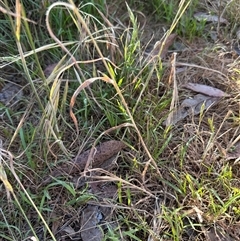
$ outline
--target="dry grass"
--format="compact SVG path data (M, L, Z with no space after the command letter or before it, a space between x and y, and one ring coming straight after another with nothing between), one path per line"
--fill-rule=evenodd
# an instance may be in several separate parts
M133 1L128 8L125 3L108 3L105 14L100 2L97 9L91 5L82 6L81 16L71 1L60 6L55 2L47 12L47 29L45 25L44 16L40 10L40 28L31 23L28 28L26 21L22 20L21 39L15 38L16 45L14 45L9 33L4 36L10 42L2 43L1 68L8 73L0 76L2 85L10 72L19 72L23 77L21 84L24 88L24 99L12 107L2 106L2 116L0 128L1 143L0 176L2 183L0 187L0 240L29 240L30 237L41 240L82 240L83 224L82 217L87 207L96 205L104 217L99 224L104 232L103 240L216 240L219 235L219 240L239 240L240 232L240 184L239 161L240 124L239 85L239 57L233 49L237 42L236 34L238 26L238 1L233 1L228 5L222 0L220 8L213 2L199 1L198 8L194 11L210 11L228 19L229 26L207 23L201 38L190 34L189 38L179 35L163 60L146 58L146 52L166 34L163 29L169 29L173 32L182 30L171 28L174 24L149 16L149 5ZM189 82L199 83L217 87L231 96L223 98L215 105L195 116L189 116L173 126L165 127L163 123L172 107L182 102L185 98L195 96L194 92L184 89L183 85ZM97 167L91 168L91 160L88 158L88 170L79 170L74 173L68 172L66 168L73 168L73 158L91 148L90 155L94 155L94 146L107 140L122 140L127 147L121 150L114 159L117 163L111 168ZM3 17L15 19L14 8L8 8L5 1ZM44 75L44 69L53 63L59 63L49 75ZM210 33L217 33L218 37L216 41L210 38ZM27 13L25 17L38 21L37 17ZM43 6L47 7L47 1L42 1ZM177 53L173 62L173 50ZM61 174L49 179L55 173ZM16 30L13 23L12 34ZM85 177L84 185L79 185ZM37 41L30 42L31 37ZM6 64L10 70L6 70Z

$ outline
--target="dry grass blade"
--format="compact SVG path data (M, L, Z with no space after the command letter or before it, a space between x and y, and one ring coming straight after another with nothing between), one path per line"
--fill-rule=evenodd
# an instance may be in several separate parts
M77 27L80 31L80 29L84 32L86 32L92 41L98 53L101 58L104 65L108 71L109 74L112 72L110 71L106 61L97 43L83 18L80 13L78 8L75 5L73 1L69 0L70 4L62 2L57 2L52 4L48 9L46 13L46 23L48 31L50 35L59 45L71 58L73 63L75 63L76 66L79 71L81 72L81 70L77 63L77 61L76 59L69 51L64 45L54 34L51 28L49 18L50 12L54 7L59 6L63 6L73 11L76 16L76 18L74 21L77 25ZM79 26L82 25L81 27Z
M102 77L99 77L91 78L82 83L77 89L74 93L72 97L71 96L70 107L70 115L74 123L77 133L78 135L79 133L78 122L74 113L73 112L73 107L76 101L76 98L80 92L82 90L86 88L95 81L100 79L100 80L104 81L108 83L113 83L113 81L109 78L106 76Z
M19 17L17 13L16 14L14 13L9 10L7 10L0 6L0 10L2 13L10 15L17 18ZM38 23L34 21L24 17L20 16L20 18L24 20L32 23L36 24Z
M17 15L16 20L16 25L15 34L18 41L20 40L20 36L21 20L21 4L19 0L16 0L16 7L15 5L16 9L16 17Z
M170 113L166 121L166 126L169 126L171 122L172 124L173 122L173 110L176 108L178 100L178 90L176 78L176 53L174 53L173 56L172 63L171 61L172 66L170 75L169 80L169 86L173 81L173 90L172 99L170 107Z
M97 171L95 172L100 171L107 176L92 176L92 178L97 180L98 181L103 180L101 181L110 182L117 182L121 183L134 190L137 190L144 193L150 197L154 198L155 200L156 196L155 195L146 189L145 190L144 186L138 186L117 176L113 174L108 172L108 171L102 169L102 170L96 168L91 170L92 172Z
M13 163L13 155L10 153L12 152L7 151L6 154L9 161L10 170L12 173L15 179L18 183L21 189L22 189L26 196L29 201L34 208L37 214L40 218L54 241L56 241L56 240L46 221L40 212L29 194L23 185L15 171L15 169ZM36 238L37 236L29 220L21 206L15 194L11 185L7 187L9 187L12 188L8 190L10 190L12 195L13 195L14 199L18 205L21 211L33 233ZM9 182L6 183L9 184Z
M48 31L50 35L59 45L71 58L73 63L75 63L76 67L81 71L79 65L78 67L77 60L75 58L63 44L54 34L51 28L49 19L50 11L56 6L65 6L65 7L70 9L74 11L75 10L75 6L67 3L61 2L55 2L57 3L53 3L48 9L46 13L46 24Z
M25 58L44 51L49 50L53 48L58 48L59 46L59 45L55 43L50 43L52 44L48 44L35 49L24 53L24 56ZM5 59L1 58L0 59L3 63L0 64L0 67L3 68L7 66L17 62L21 60L22 56L19 54L20 55L15 55L8 57L8 61L6 62L4 62L3 60ZM77 43L77 41L75 41L69 42L71 41L65 43L61 43L65 46L73 45Z
M113 30L114 27L110 21L106 18L102 12L97 9L98 11L98 12L103 19L112 31L111 31L112 33L113 34L108 37L110 40L108 46L108 48L110 52L110 57L112 58L110 58L114 63L117 48L118 46L118 44L116 40L115 34Z
M7 176L3 166L3 156L6 156L3 153L4 150L2 148L2 141L0 138L0 179L3 183L5 187L7 195L7 198L9 202L11 199L10 193L14 192L13 191L13 189L7 178Z
M209 68L202 66L194 64L185 63L181 62L176 62L176 66L184 66L189 67L202 69L216 73L226 78L227 80L228 78L228 76L222 72L219 71L211 68Z

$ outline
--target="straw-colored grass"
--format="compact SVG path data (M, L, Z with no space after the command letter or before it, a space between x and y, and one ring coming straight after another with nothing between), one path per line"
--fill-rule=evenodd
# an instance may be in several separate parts
M11 105L0 105L0 146L0 240L82 240L83 226L80 221L87 205L96 205L111 209L111 217L100 224L104 240L215 240L219 234L230 240L239 240L240 195L239 150L240 145L239 72L239 59L236 52L239 1L220 1L222 5L209 4L205 1L171 1L155 0L150 3L135 1L113 3L109 1L83 1L78 5L72 1L21 1L14 2L4 1L0 4L1 18L0 90L9 81L20 83L24 98ZM196 116L190 116L171 126L172 114L183 100L196 94L183 88L188 81L217 87L231 96L223 98L214 106ZM111 170L100 167L91 168L91 156L96 155L97 145L107 140L121 140L125 146L115 157L116 164ZM227 26L216 23L199 22L193 18L193 13L202 11L225 18L230 22ZM86 150L90 150L86 168L73 173L65 171L73 167L72 159ZM103 184L102 189L117 190L115 195L108 199L107 193L94 194L97 183ZM156 56L149 54L157 40L160 47ZM169 36L173 33L179 34L173 44L169 44ZM91 178L85 186L78 185L83 178ZM217 33L217 41L210 37Z

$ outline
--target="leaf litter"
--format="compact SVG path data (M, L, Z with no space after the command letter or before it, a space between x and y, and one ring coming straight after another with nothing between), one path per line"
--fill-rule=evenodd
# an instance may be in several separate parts
M94 152L92 156L90 156L91 154L91 149L88 150L77 156L76 157L73 161L74 165L78 166L80 169L84 169L86 167L88 158L90 157L92 159L91 164L93 168L101 167L103 164L113 156L123 149L127 145L123 143L124 142L113 140L109 140L111 141L106 141L100 144L94 148Z
M81 237L83 241L94 240L99 241L103 239L104 235L103 231L99 225L110 215L111 211L111 207L104 207L97 205L88 204L86 208L83 209L81 217ZM95 148L95 154L92 159L92 167L97 168L102 168L105 170L109 171L111 170L114 159L113 157L126 146L123 142L119 141L111 140L102 143ZM117 187L105 181L98 182L94 181L92 183L90 179L89 185L93 194L98 197L98 201L105 198L113 199L117 191ZM87 167L89 158L91 154L91 150L88 150L83 153L74 159L74 163L78 165L82 169ZM96 175L98 172L91 172L92 176Z
M104 235L100 228L99 229L98 225L101 221L103 218L98 206L94 205L88 205L83 211L81 217L81 237L83 241L100 241L103 239Z
M98 145L87 150L76 156L73 160L68 163L66 163L50 174L51 178L48 178L40 184L40 186L48 184L51 180L52 179L51 177L55 177L62 176L64 173L70 175L76 174L81 172L87 169L91 166L91 168L101 168L106 170L108 169L108 165L110 165L109 160L119 152L127 146L122 141L110 140L111 141L106 141ZM70 165L71 167L68 166Z
M206 95L214 97L229 97L230 95L217 88L206 85L196 83L192 83L190 82L184 85L183 86L183 87L194 91Z
M151 57L154 57L159 55L160 53L160 56L162 59L165 58L171 45L172 45L177 36L178 35L174 33L172 34L171 34L167 37L165 41L163 40L159 41L158 40L155 44L153 48L149 54L147 52L146 54Z
M168 117L163 123L163 125L167 126L176 124L176 123L190 115L195 115L199 114L203 111L206 110L218 102L220 97L229 97L230 95L226 93L219 89L209 86L201 84L193 83L188 83L184 85L183 86L183 87L202 94L196 94L193 98L188 98L184 99L180 106L175 110L171 113L171 118L170 122Z
M112 211L112 207L103 207L100 203L104 198L113 199L117 192L117 188L115 184L110 183L106 181L91 181L94 176L99 174L99 172L91 171L91 177L83 178L81 185L76 184L81 178L81 172L85 170L89 170L91 168L98 168L103 169L107 171L111 170L115 160L115 155L127 146L123 142L114 140L109 141L105 141L93 148L91 148L76 156L71 162L72 166L71 168L64 166L53 172L51 176L55 177L63 175L63 173L72 174L76 175L77 182L73 181L76 188L82 187L84 185L88 184L91 193L97 196L98 200L95 205L87 203L86 207L81 211L81 229L80 234L83 241L87 241L94 240L99 241L103 239L104 233L99 225L109 217ZM51 179L48 178L44 183L45 184L49 183Z
M216 103L218 99L213 97L206 96L201 94L198 94L193 97L194 98L189 98L185 99L182 103L172 114L172 118L168 125L166 121L165 121L162 123L166 126L173 125L190 115L196 115L207 109L211 106Z
M203 21L215 23L219 22L225 24L229 24L229 22L224 18L220 17L216 15L211 15L203 12L199 12L194 14L194 18L199 21Z

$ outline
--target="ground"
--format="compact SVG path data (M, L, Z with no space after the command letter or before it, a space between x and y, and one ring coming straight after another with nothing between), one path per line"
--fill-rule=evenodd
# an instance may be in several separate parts
M240 178L239 167L240 149L239 46L239 33L240 5L238 1L173 1L155 0L151 2L139 1L67 1L63 3L56 1L26 1L11 3L1 2L1 51L0 98L1 104L0 145L1 149L0 170L0 240L198 240L240 240Z

